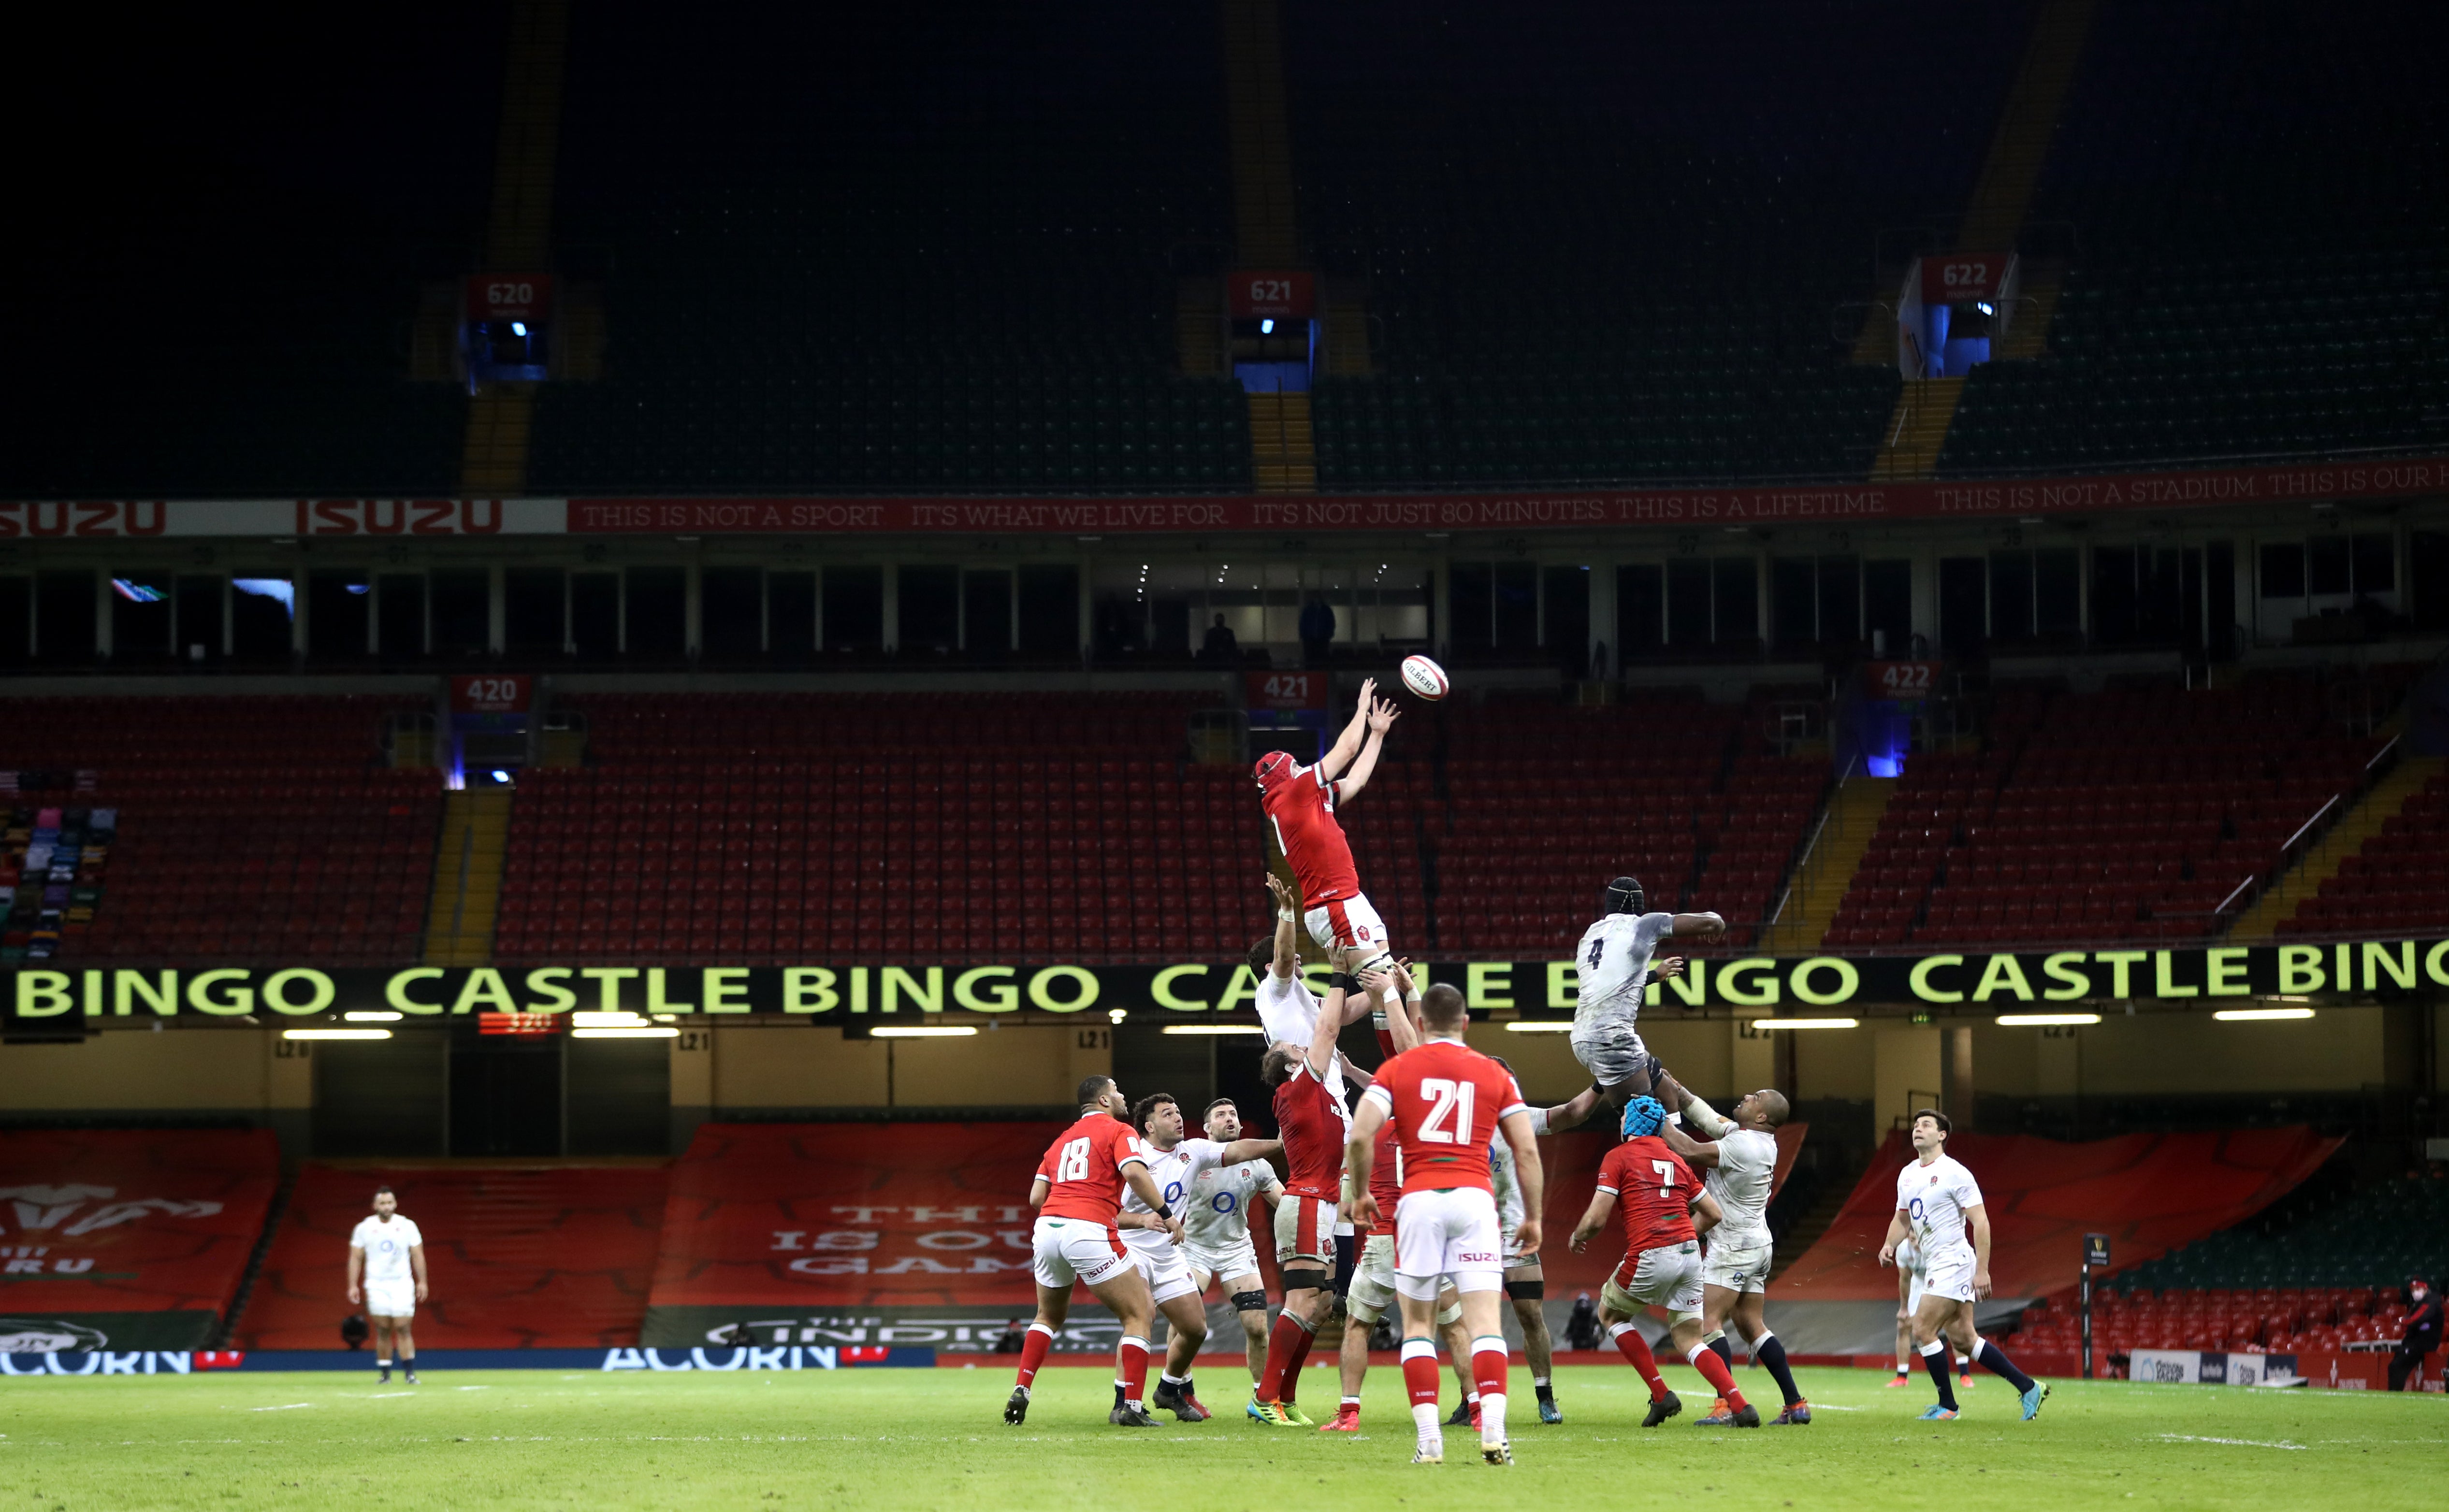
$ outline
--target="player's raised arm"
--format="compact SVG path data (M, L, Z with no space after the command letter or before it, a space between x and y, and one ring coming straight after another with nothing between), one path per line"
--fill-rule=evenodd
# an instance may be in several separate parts
M1307 1053L1306 1063L1311 1074L1323 1082L1338 1060L1337 1042L1342 1025L1346 990L1339 981L1332 986L1321 1007Z
M1342 1209L1358 1228L1375 1228L1381 1215L1370 1189L1375 1158L1377 1138L1389 1117L1383 1089L1359 1101L1346 1148Z
M1222 1145L1217 1163L1221 1165L1230 1165L1248 1160L1269 1159L1279 1155L1283 1147L1280 1139L1243 1139Z
M1419 992L1405 962L1398 961L1385 973L1396 991L1380 997L1385 1005L1385 1026L1393 1054L1400 1054L1423 1043L1417 1014Z
M1670 936L1681 938L1711 938L1723 935L1726 928L1726 921L1715 911L1705 911L1696 913L1679 913L1672 916L1673 921L1668 932Z
M1709 1169L1718 1166L1720 1150L1717 1143L1694 1140L1671 1121L1661 1124L1658 1133L1672 1152L1696 1169Z
M1577 1127L1585 1122L1601 1101L1601 1087L1594 1083L1568 1101L1538 1110L1533 1119L1535 1133L1558 1133Z
M1529 1110L1517 1109L1500 1120L1500 1129L1515 1158L1514 1180L1523 1203L1524 1215L1516 1228L1517 1245L1523 1254L1534 1254L1539 1244L1544 1194L1544 1174Z
M1274 953L1270 963L1270 972L1277 977L1288 979L1297 974L1300 968L1297 928L1299 917L1298 898L1271 871L1265 877L1266 885L1275 901L1277 909L1277 925L1274 939Z
M1321 758L1317 766L1321 779L1332 781L1349 766L1361 751L1375 698L1375 679L1365 679L1361 686L1354 717L1340 734L1335 744Z
M1366 717L1368 736L1349 774L1336 784L1336 801L1339 809L1349 805L1366 787L1380 757L1385 735L1399 713L1389 700L1379 700Z

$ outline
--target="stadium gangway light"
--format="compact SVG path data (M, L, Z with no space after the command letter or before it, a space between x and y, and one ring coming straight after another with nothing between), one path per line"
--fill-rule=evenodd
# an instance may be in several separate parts
M293 1028L283 1031L283 1038L292 1041L384 1041L394 1037L394 1031L387 1028Z
M1538 1033L1568 1033L1573 1028L1573 1022L1569 1020L1514 1020L1507 1023L1504 1026L1509 1032L1528 1034Z
M585 1028L572 1028L569 1032L572 1039L666 1039L678 1037L681 1032L677 1027L652 1024L630 1025Z
M2220 1022L2258 1022L2312 1019L2316 1010L2308 1006L2218 1010L2213 1013L2213 1020Z
M1783 1019L1763 1018L1750 1021L1753 1027L1760 1030L1782 1029L1792 1030L1814 1029L1851 1029L1859 1026L1859 1020L1854 1018L1792 1018Z
M1167 1035L1185 1036L1263 1036L1265 1031L1263 1025L1233 1024L1166 1024L1162 1032Z
M2096 1013L2076 1012L2071 1013L2009 1014L1996 1016L1995 1023L1999 1026L2048 1026L2097 1024L2102 1022L2102 1016Z
M871 1027L868 1031L871 1038L944 1038L975 1036L979 1031L975 1025L882 1025Z

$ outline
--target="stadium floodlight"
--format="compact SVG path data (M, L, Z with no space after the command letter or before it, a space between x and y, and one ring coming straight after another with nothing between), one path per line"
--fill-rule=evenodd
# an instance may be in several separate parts
M571 1022L574 1028L637 1027L645 1025L647 1021L641 1015L626 1010L600 1011L582 1010L572 1013Z
M1273 334L1275 323L1274 319L1270 317L1263 317L1260 321L1260 335L1268 335Z
M1534 1021L1527 1020L1516 1020L1506 1023L1505 1027L1509 1032L1525 1034L1547 1033L1568 1033L1573 1026L1572 1021L1566 1020Z
M350 1010L342 1014L344 1021L352 1023L389 1023L401 1021L405 1015L401 1012L394 1010Z
M868 1032L872 1038L944 1038L975 1036L979 1031L975 1025L886 1025L871 1027Z
M651 1024L587 1028L572 1027L570 1038L577 1039L666 1039L678 1037L681 1031L675 1027Z
M511 773L505 769L492 769L491 775L495 783L508 784L511 780Z
M1989 301L1977 301L1976 308L1981 315L1988 316L1996 315L1995 306Z
M1179 1036L1263 1036L1265 1031L1263 1025L1242 1024L1182 1024L1164 1025L1162 1032L1167 1035Z
M516 337L524 339L528 334L527 328L524 322L514 320L511 325L511 334ZM1989 313L1986 304L1983 308L1984 313Z
M1996 1016L1995 1023L2000 1026L2044 1026L2097 1024L2102 1022L2101 1015L2096 1013L2076 1012L2069 1013L2011 1014Z
M1791 1030L1813 1029L1851 1029L1859 1026L1859 1020L1854 1018L1788 1018L1783 1019L1763 1018L1750 1021L1753 1027L1760 1030L1781 1029Z
M2213 1020L2221 1022L2256 1022L2312 1019L2316 1010L2308 1006L2218 1010L2212 1014Z
M394 1037L394 1032L387 1028L293 1028L283 1031L283 1039L291 1041L385 1041Z

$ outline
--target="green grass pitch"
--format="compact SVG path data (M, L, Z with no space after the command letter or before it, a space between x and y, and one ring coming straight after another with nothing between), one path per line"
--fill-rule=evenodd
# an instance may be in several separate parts
M2021 1424L2005 1384L1982 1376L1956 1423L1919 1424L1928 1384L1886 1390L1877 1371L1799 1371L1820 1416L1809 1428L1726 1432L1688 1427L1693 1412L1647 1433L1637 1426L1647 1396L1629 1368L1560 1371L1563 1426L1539 1426L1520 1367L1512 1471L1479 1465L1465 1429L1450 1430L1447 1464L1415 1469L1398 1371L1372 1371L1359 1437L1258 1429L1237 1415L1247 1374L1218 1362L1202 1371L1202 1393L1221 1416L1206 1424L1128 1431L1106 1426L1111 1374L1079 1368L1044 1371L1028 1425L1014 1430L999 1421L1011 1377L999 1368L756 1374L429 1373L415 1389L350 1372L25 1380L0 1386L0 1512L177 1508L725 1507L1070 1508L1162 1504L1206 1512L1330 1506L1484 1509L1502 1482L1504 1505L1622 1508L1647 1502L1729 1508L2082 1507L2439 1508L2449 1407L2441 1396L2060 1382L2038 1422ZM1302 1383L1305 1407L1332 1406L1332 1372L1313 1368ZM1743 1384L1776 1401L1764 1372L1745 1369Z

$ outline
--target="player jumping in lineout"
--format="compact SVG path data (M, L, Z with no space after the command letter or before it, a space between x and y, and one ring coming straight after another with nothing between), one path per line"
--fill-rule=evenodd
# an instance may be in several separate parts
M1302 767L1284 752L1269 752L1255 764L1254 775L1274 837L1300 888L1299 905L1306 930L1336 970L1354 976L1364 970L1383 971L1390 956L1384 924L1359 887L1349 846L1336 815L1340 808L1355 800L1368 784L1379 758L1385 735L1399 714L1391 702L1375 699L1375 679L1363 680L1355 716L1334 745L1315 766Z
M1656 1093L1666 1106L1675 1106L1682 1092L1647 1049L1636 1029L1658 942L1669 938L1716 938L1724 935L1726 924L1716 912L1674 913L1647 911L1643 884L1629 876L1618 876L1608 885L1602 897L1602 916L1587 929L1575 950L1578 990L1571 1044L1577 1061L1592 1075L1610 1107L1621 1107L1629 1098Z

